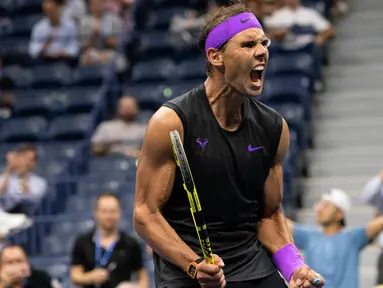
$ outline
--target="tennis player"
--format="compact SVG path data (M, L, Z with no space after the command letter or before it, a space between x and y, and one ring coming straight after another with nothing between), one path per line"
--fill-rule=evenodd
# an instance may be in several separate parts
M294 244L281 209L282 191L282 163L289 147L289 131L286 123L279 114L256 100L262 89L265 70L268 60L268 47L270 43L256 17L248 11L242 3L211 11L207 16L207 24L202 28L199 43L207 58L208 64L207 81L185 94L166 103L154 114L148 126L142 150L138 164L134 221L136 232L153 248L154 256L156 288L201 287L234 287L275 288L287 287L277 271L278 269L292 287L323 287L324 279L305 264ZM208 264L203 260L200 246L191 215L187 196L182 186L182 178L174 160L169 133L173 130L179 130L198 192L209 234L215 258L215 264Z

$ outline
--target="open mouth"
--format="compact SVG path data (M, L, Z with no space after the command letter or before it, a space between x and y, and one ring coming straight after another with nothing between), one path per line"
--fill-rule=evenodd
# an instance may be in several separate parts
M260 86L262 82L262 77L265 70L265 66L264 64L260 64L260 65L255 66L251 72L250 73L250 79L253 83L256 86Z

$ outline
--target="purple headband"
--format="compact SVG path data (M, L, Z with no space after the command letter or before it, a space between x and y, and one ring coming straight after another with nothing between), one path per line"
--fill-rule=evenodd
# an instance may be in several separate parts
M263 29L261 25L255 16L251 13L241 13L230 18L220 24L211 31L208 36L206 41L205 50L206 54L209 48L218 48L237 34L247 29L254 28L258 28Z

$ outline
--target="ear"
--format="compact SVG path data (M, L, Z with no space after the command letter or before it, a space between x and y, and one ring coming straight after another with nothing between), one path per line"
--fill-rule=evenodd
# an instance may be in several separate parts
M214 66L218 68L223 66L224 65L223 56L222 52L218 50L213 48L209 48L207 54L208 61Z
M344 218L344 213L340 210L338 208L336 215L337 220L339 221Z

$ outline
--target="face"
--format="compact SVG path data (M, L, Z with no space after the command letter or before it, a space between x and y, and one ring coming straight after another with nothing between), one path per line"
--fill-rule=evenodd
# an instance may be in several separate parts
M18 247L7 247L3 252L1 262L1 270L8 274L12 282L16 283L24 278L29 276L31 272L27 257L22 249Z
M268 52L268 48L270 41L265 35L262 29L257 28L253 28L242 31L228 41L224 50L217 55L222 61L222 66L217 69L223 70L225 81L227 83L237 91L242 94L250 96L258 96L262 91L265 71L269 56Z
M319 225L323 226L327 226L332 224L337 223L343 218L343 215L341 211L334 205L330 202L329 201L321 200L320 202L316 204L315 208L317 216L317 221Z
M59 13L59 8L60 8L54 1L48 0L44 0L42 9L44 13L48 18L57 16Z
M285 5L295 7L299 5L300 4L300 0L285 0Z
M89 4L89 8L92 14L99 14L103 12L103 5L102 0L90 0Z
M121 99L119 103L118 112L119 118L126 121L130 121L133 120L136 115L137 115L138 109L137 101L132 97L130 97L126 96Z
M36 153L33 151L26 151L18 153L17 157L18 159L18 170L21 174L22 173L28 172L34 169L36 165Z
M118 228L118 227L120 220L121 215L120 206L117 200L113 197L109 196L106 196L99 199L95 213L95 218L99 226L104 229L109 230Z

